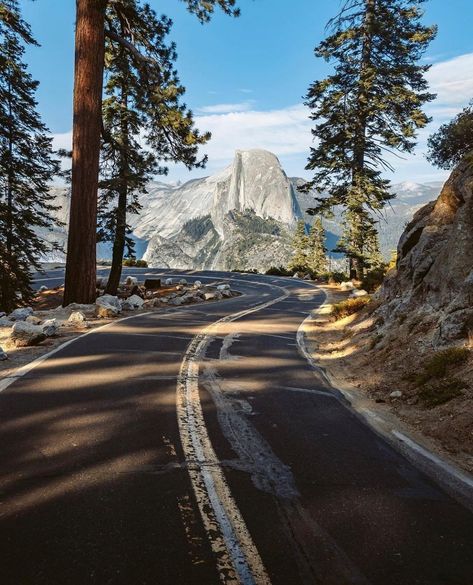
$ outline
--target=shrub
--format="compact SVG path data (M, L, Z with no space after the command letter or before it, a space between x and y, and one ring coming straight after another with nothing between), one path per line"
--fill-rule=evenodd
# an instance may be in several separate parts
M332 316L337 320L342 319L359 311L365 307L372 299L368 296L364 296L345 300L339 303L334 304L332 308Z
M381 285L383 281L387 271L387 266L383 265L372 270L367 273L361 282L361 288L371 293L375 292Z
M429 379L434 378L440 378L446 375L448 366L459 365L467 361L470 355L470 350L465 347L453 347L435 353L424 365L425 374L429 376Z
M440 382L438 381L427 385L419 392L419 396L426 406L431 408L445 403L462 394L462 389L465 388L465 383L457 378L453 378L449 380Z
M293 273L287 269L282 266L276 267L277 266L272 266L266 271L265 275L280 276L292 276Z
M136 259L134 258L125 258L122 263L123 266L128 267L132 267L136 265Z
M338 272L337 271L333 272L329 272L325 275L328 281L331 282L336 283L340 283L344 282L348 280L348 275L342 272Z
M135 267L146 268L148 267L148 263L145 260L139 259L141 260L137 260L135 265L137 266Z

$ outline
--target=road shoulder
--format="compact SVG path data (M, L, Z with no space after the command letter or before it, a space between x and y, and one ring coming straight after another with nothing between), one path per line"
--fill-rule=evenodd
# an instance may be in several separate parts
M389 401L378 401L368 390L373 381L374 369L366 368L364 376L354 376L350 366L351 360L349 356L354 353L353 344L357 342L352 337L351 327L356 329L357 325L355 315L334 323L330 316L333 304L348 298L349 292L342 292L335 286L319 286L326 296L325 302L308 317L301 326L299 334L299 343L303 352L314 367L339 394L341 399L345 400L366 423L385 438L412 461L423 471L432 477L454 496L473 510L473 476L471 472L471 456L460 453L451 453L438 441L421 432L420 425L415 425L399 416L399 402L394 398Z

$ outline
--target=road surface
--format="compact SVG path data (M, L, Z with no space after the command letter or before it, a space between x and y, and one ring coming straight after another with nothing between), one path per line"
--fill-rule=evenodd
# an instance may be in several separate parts
M473 581L473 515L368 427L307 363L295 340L302 321L323 299L323 294L310 283L285 279L227 273L193 273L189 279L229 282L244 295L226 301L176 308L132 317L86 335L50 357L0 393L1 496L0 521L1 562L0 581L3 585L187 585L240 584L247 585L471 585ZM62 271L52 271L38 278L37 286L62 284ZM127 269L126 274L158 272Z

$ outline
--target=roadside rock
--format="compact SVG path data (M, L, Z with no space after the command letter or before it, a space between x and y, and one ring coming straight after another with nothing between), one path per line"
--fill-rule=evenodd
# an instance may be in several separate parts
M196 281L195 281L193 286L194 286L195 289L200 289L202 286L202 282L198 280Z
M8 360L8 356L6 352L0 346L0 361L3 361Z
M404 395L403 394L401 391L397 390L398 391L394 391L389 394L389 397L394 399L399 398L400 398Z
M353 298L368 296L368 292L367 291L363 289L358 289L360 290L355 290L352 292L350 296Z
M122 308L121 303L118 297L106 294L101 296L97 298L96 303L96 315L100 318L112 318L118 316L121 312Z
M183 278L184 279L180 279L179 284L182 285L187 285L187 280Z
M18 348L36 345L47 339L42 326L34 325L25 321L17 321L13 326L10 338L14 346Z
M0 328L8 327L12 327L14 324L13 320L12 322L8 317L0 317Z
M139 309L143 306L145 302L142 298L137 295L132 295L122 303L122 309L125 310L132 310Z
M46 286L44 285L40 287L39 290L40 293L44 292L50 289Z
M172 285L173 283L173 279L171 278L167 278L165 281L165 285L168 286Z
M343 281L340 285L340 290L345 292L346 291L351 291L355 289L356 288L353 283L354 282L348 281L344 282Z
M68 324L69 323L76 326L85 326L87 322L86 315L81 311L75 311L69 316L68 320Z
M222 293L219 291L216 291L212 292L206 292L204 295L205 300L209 301L214 300L221 300L222 298Z
M218 285L217 288L218 291L230 290L230 286L227 284L221 284L223 285Z
M125 280L125 285L129 287L134 286L138 284L138 280L137 278L132 276L128 276Z
M31 323L35 325L39 325L41 324L41 320L39 317L32 315L31 315L27 317L25 321L29 323Z
M29 316L33 314L33 309L30 307L24 307L16 309L9 315L10 319L14 321L25 321Z
M44 321L40 327L41 327L43 332L46 337L50 337L54 336L58 333L59 329L59 325L56 319L51 319Z

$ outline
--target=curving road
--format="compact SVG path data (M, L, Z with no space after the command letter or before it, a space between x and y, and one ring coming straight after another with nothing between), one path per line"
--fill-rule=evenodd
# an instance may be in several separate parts
M230 281L244 296L217 303L195 305L134 316L83 336L51 356L0 393L0 535L1 549L0 582L4 585L146 585L270 584L277 585L471 585L473 581L473 515L364 423L302 356L296 337L302 321L323 299L323 294L311 283L262 276L204 272L187 274L188 280ZM59 269L38 277L37 286L61 284L64 275ZM127 269L126 274L159 273L148 270Z

